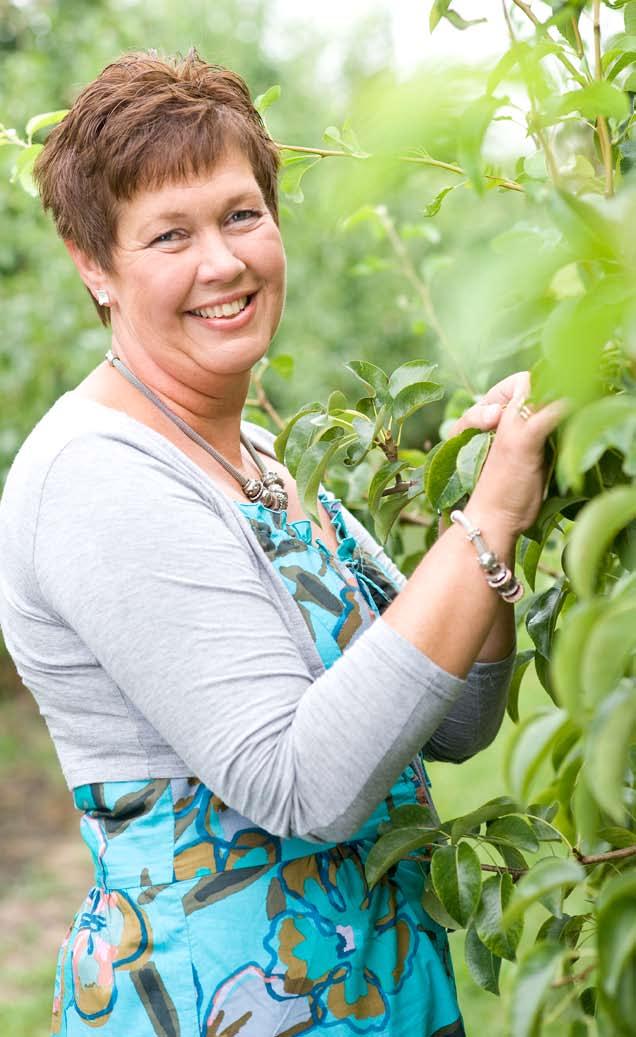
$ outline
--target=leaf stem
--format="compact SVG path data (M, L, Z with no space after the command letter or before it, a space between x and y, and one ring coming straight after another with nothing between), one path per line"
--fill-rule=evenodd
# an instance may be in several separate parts
M606 116L600 115L597 118L596 127L605 170L605 197L612 197L614 193L612 153L612 148ZM603 78L600 15L600 8L601 0L593 0L593 26L595 66L594 71L595 79L600 82Z

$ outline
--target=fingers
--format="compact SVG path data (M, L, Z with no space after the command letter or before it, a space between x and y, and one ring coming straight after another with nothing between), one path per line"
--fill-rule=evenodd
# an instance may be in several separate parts
M498 403L490 403L480 402L467 410L452 427L450 437L456 436L468 428L478 429L482 431L488 431L497 427L503 412L502 406Z
M503 379L492 387L482 398L480 403L484 404L497 403L504 407L508 405L515 396L523 396L524 399L530 395L530 373L527 371L520 371L513 374Z
M504 415L499 426L503 434L510 433L527 437L529 432L531 439L539 443L543 443L551 433L565 417L568 411L567 402L562 400L551 403L537 410L527 403L524 395L515 393L508 406L504 408Z

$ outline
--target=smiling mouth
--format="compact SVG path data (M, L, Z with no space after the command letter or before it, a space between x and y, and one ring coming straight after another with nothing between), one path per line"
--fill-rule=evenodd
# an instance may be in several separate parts
M235 317L247 307L255 295L251 293L233 301L199 309L193 309L188 312L195 316L207 319L230 319Z

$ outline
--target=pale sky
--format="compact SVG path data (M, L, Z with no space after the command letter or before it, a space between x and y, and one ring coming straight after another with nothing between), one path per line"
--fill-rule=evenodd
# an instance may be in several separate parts
M507 48L508 37L500 0L454 0L453 8L466 19L486 17L488 22L460 31L444 20L430 33L428 23L432 0L320 0L316 3L305 0L269 0L274 13L273 24L277 26L276 39L271 41L274 52L285 45L285 25L314 29L328 40L333 64L338 65L338 37L360 20L377 11L390 13L393 44L398 70L407 76L419 63L451 58L478 61L497 55ZM622 12L602 8L602 25L606 35L623 29ZM539 0L532 0L532 9L542 20L550 16L551 9ZM581 34L589 38L591 29L589 12L581 18ZM522 12L515 11L520 25L526 24Z

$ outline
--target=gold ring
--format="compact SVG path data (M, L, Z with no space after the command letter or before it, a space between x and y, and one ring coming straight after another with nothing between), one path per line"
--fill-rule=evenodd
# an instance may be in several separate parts
M521 418L526 421L533 415L533 411L528 405L524 403L519 407L518 412Z

